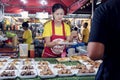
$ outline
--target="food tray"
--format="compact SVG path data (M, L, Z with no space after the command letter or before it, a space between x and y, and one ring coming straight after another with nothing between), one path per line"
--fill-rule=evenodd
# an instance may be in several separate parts
M21 78L35 78L37 75L37 73L35 69L31 69L33 70L28 70L29 71L33 71L34 75L26 75L22 76L21 73L21 72L26 71L28 71L26 70L19 70L19 72L18 76Z
M76 74L76 76L95 76L97 72L97 69L93 68L93 70L96 72L91 72L87 71L89 72L80 73L78 69L78 72ZM91 66L86 66L87 69L85 70L89 69L87 70L92 70Z
M15 75L14 76L0 76L0 78L0 80L5 79L15 79L18 75L18 71L16 70L2 70L1 69L0 74L1 75L2 72L4 71L9 72L10 71L10 72L14 71L15 73ZM9 73L8 72L8 74L9 74Z
M83 60L79 60L79 62L85 65L90 65L89 62Z
M16 72L19 68L19 65L14 65L10 64L12 65L8 64L6 65L5 65L3 69L6 70L16 70ZM13 66L15 67L10 67Z
M37 65L39 64L35 65L35 69L38 70L47 69L48 68L52 68L50 64L48 65Z
M54 69L59 69L68 67L64 64L59 63L57 64L53 64L49 65Z
M71 69L69 69L71 72L70 74L60 74L58 73L59 70L57 70L57 74L58 76L63 77L63 76L73 76L75 74L75 70L71 70ZM66 68L67 70L68 68ZM61 70L61 69L60 70Z
M35 65L21 65L19 69L20 70L29 70L36 69ZM25 66L26 66L26 67L25 68ZM31 67L28 67L29 66Z
M0 62L0 70L2 70L6 67L3 67L7 65L7 62Z
M49 65L51 64L47 61L35 61L35 65Z
M0 58L0 62L8 62L8 59L4 58Z
M24 58L20 60L25 61L34 61L32 62L36 61L32 58Z
M57 58L55 59L59 62L64 62L69 61L71 60L67 57L63 57L65 58Z
M22 60L18 58L16 59L11 59L8 61L13 62L21 62Z
M31 61L22 60L21 63L21 65L35 65L35 61L31 60Z
M15 62L11 61L7 63L9 64L7 65L18 65L16 66L21 65L21 62Z
M92 73L77 73L76 76L95 76L96 74L96 72Z
M70 59L70 61L78 61L82 58L80 57L82 56L74 55L69 57Z
M51 68L49 69L51 70L53 74L49 75L48 73L48 75L44 75L39 72L43 70L37 70L38 76L40 76L42 78L53 78L57 76L57 75L56 71Z

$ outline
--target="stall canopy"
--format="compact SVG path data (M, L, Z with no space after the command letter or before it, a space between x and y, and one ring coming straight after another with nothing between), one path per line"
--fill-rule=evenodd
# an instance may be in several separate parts
M3 6L4 4L4 9L5 13L20 13L22 11L27 11L31 14L35 14L37 12L42 12L44 11L49 13L50 15L51 13L51 8L55 3L59 3L63 4L66 8L67 13L73 13L77 11L79 9L85 8L83 7L85 6L89 6L91 2L90 0L0 0L0 2Z

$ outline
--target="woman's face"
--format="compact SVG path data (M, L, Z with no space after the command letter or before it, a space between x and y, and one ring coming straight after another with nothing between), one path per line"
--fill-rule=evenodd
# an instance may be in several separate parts
M60 8L61 9L57 9L53 14L55 20L59 22L60 20L61 22L64 15L64 10Z

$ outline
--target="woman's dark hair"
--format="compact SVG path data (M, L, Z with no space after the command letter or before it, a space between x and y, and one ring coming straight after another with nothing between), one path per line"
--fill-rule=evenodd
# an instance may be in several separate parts
M64 6L61 4L57 3L53 5L52 9L52 13L53 13L57 10L59 9L63 9L65 12Z
M22 23L22 27L24 27L28 28L29 26L28 22L29 21L25 22Z

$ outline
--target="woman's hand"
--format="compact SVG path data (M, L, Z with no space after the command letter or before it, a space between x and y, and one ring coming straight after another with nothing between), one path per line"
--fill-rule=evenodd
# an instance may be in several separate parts
M58 45L62 45L58 43L62 42L60 41L62 40L55 40L57 41L53 41L54 46Z

